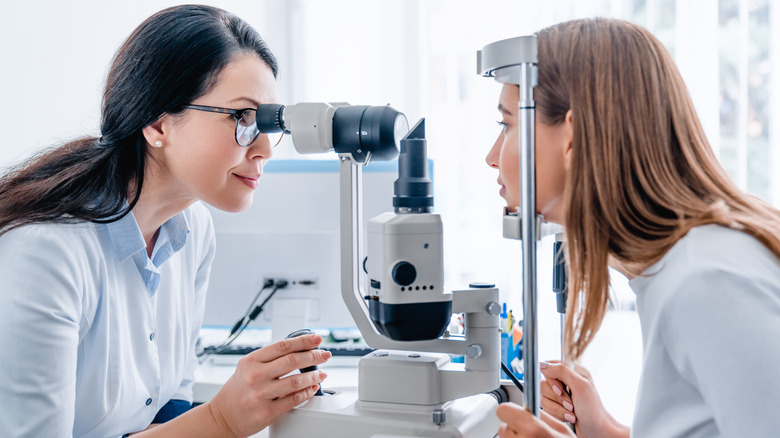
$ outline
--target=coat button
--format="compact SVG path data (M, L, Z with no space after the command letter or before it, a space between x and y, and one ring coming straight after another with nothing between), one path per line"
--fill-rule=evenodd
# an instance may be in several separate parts
M152 398L148 398L146 401L146 404L147 406L151 404L152 402Z

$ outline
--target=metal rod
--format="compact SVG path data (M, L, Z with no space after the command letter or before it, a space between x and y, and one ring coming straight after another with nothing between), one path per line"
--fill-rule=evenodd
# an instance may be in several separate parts
M536 256L537 228L535 185L535 103L533 99L533 89L537 82L537 66L533 63L522 63L520 69L518 115L518 124L520 136L519 154L521 174L521 197L523 268L524 359L525 401L526 408L536 416L540 416L540 387L537 336L537 264Z

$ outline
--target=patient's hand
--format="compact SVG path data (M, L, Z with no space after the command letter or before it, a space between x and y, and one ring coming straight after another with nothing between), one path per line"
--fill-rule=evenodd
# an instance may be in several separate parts
M546 380L541 382L541 406L544 411L559 421L563 421L575 424L578 438L598 437L627 437L631 434L629 428L618 423L606 410L601 401L589 372L583 367L575 365L573 370L568 366L557 361L541 362L540 369ZM568 387L568 393L563 390L564 386Z
M541 418L537 418L529 411L513 403L503 403L496 409L496 414L503 423L498 430L498 438L505 438L526 437L565 438L576 437L571 430L563 423L557 420L544 411L541 411Z

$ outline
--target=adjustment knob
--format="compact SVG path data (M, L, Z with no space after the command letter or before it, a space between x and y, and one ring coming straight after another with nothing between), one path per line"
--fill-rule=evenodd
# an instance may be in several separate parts
M293 332L286 336L286 339L294 338L300 336L310 334L314 334L314 332L307 328L303 328L305 329L300 329ZM318 369L316 365L305 367L306 368L299 369L300 373L310 372L311 371L315 371ZM314 395L316 396L320 396L324 395L321 388L321 384L318 384L318 389Z
M392 278L398 285L403 286L409 286L415 281L416 277L416 271L415 267L411 263L404 261L398 263L393 267L392 274Z

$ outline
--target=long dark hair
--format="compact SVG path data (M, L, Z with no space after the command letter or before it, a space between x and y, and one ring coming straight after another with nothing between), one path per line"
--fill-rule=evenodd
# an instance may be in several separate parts
M219 8L197 5L184 5L169 8L156 13L137 27L117 52L107 78L102 107L101 137L79 139L41 153L9 171L0 180L0 234L26 224L45 222L65 223L78 221L109 222L117 220L129 213L138 201L143 185L147 146L142 130L163 115L179 113L183 107L212 89L220 73L237 52L255 53L270 67L275 78L278 72L276 59L258 33L243 20Z

